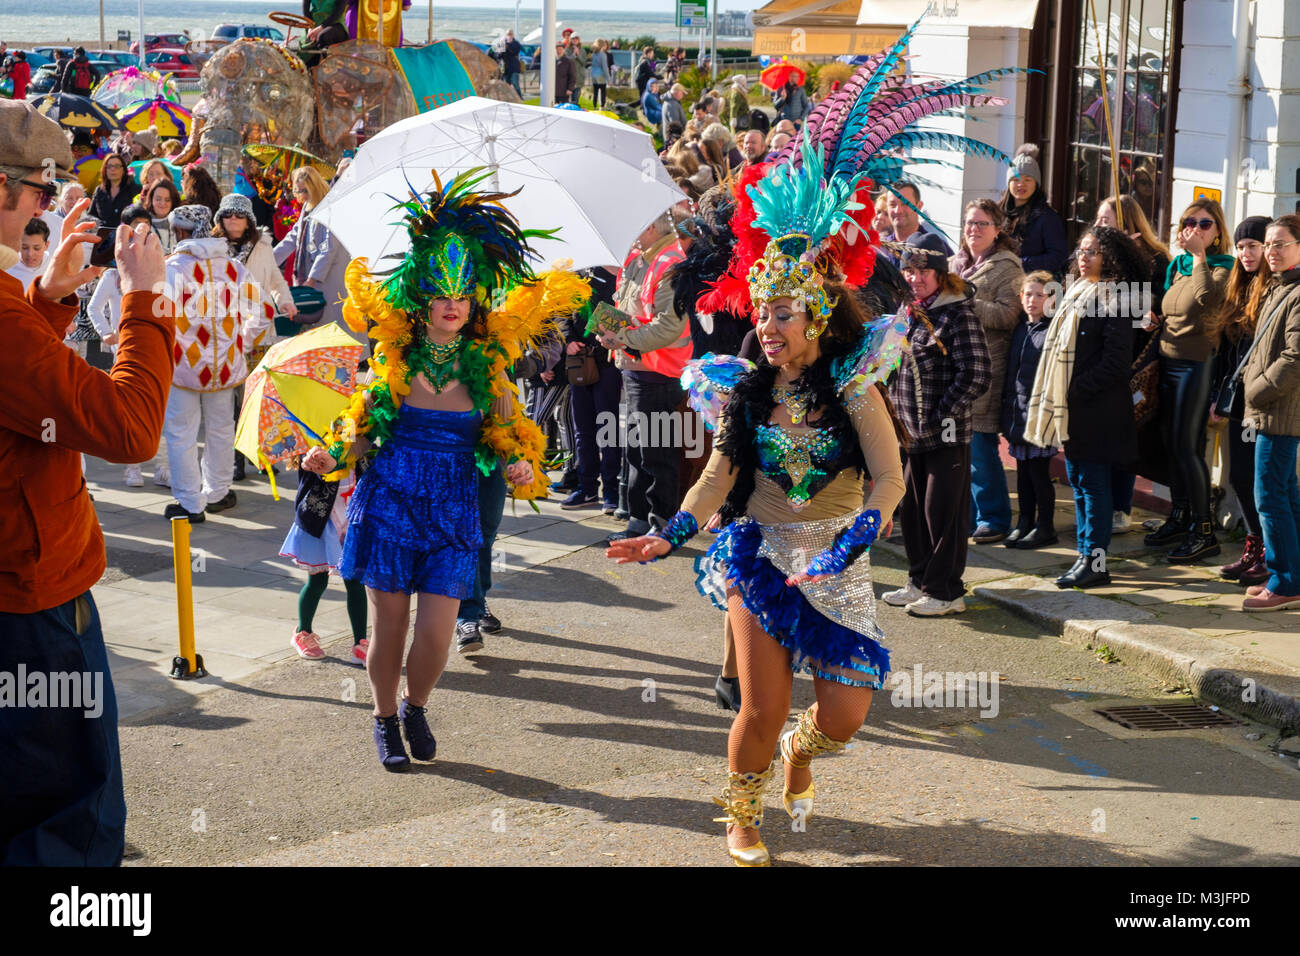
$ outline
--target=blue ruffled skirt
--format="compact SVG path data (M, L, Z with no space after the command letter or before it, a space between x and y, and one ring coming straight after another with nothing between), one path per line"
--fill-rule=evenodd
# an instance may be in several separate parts
M856 520L857 512L832 519L765 526L746 516L734 522L720 532L705 556L696 560L697 590L725 612L727 587L735 587L746 608L755 615L765 632L792 653L791 669L850 686L879 689L890 668L889 652L879 641L883 634L877 625L868 554L857 559L848 569L824 582L792 587L785 580L831 543L836 533Z
M474 586L482 540L477 495L479 480L474 456L482 417L477 411L453 412L418 408L403 404L391 439L381 447L371 467L359 479L347 510L348 526L339 573L343 578L361 581L368 587L387 592L438 594L460 599L470 596Z

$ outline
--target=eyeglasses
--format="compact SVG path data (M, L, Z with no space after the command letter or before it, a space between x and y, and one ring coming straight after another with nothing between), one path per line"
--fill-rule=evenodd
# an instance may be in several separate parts
M1181 225L1183 229L1198 228L1202 230L1207 230L1215 225L1214 219L1204 218L1198 219L1188 218L1181 221Z
M1262 244L1265 251L1280 251L1290 245L1300 241L1300 240L1290 240L1288 241L1278 241L1266 242Z
M1076 257L1080 259L1097 257L1100 253L1099 250L1087 249L1082 249L1082 248L1076 251Z
M984 220L986 221L968 221L964 224L966 228L976 228L981 229L988 228L994 224L990 221Z
M49 208L57 195L58 187L51 183L39 183L26 180L17 180L21 184L36 189L42 193L38 208L43 211Z

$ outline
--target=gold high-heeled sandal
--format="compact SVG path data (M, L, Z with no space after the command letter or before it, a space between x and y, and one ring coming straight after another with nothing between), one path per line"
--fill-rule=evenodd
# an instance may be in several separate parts
M784 762L797 769L809 768L813 758L821 754L835 752L845 748L849 741L837 741L830 738L817 728L810 709L800 714L796 727L783 734L780 739L780 751ZM812 814L815 791L814 783L810 781L808 788L800 793L793 793L784 787L782 801L788 815L795 820L807 820ZM796 745L799 752L808 756L800 761L796 755Z
M722 822L740 827L757 829L761 827L764 809L762 797L775 769L771 762L767 769L759 773L730 771L728 786L719 797L713 798L713 802L726 810L726 817L715 818L715 822ZM770 866L770 854L760 839L755 845L743 848L728 847L728 851L736 865L744 867L761 867Z

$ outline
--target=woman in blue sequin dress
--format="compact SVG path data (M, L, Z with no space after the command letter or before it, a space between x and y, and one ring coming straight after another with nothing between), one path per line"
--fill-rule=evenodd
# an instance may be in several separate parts
M305 468L334 478L359 456L374 455L351 500L340 574L365 583L376 614L366 665L375 702L373 736L381 764L392 772L409 768L402 729L415 759L432 760L437 745L424 714L428 699L447 662L460 600L473 593L482 538L477 497L479 473L489 474L502 464L518 499L544 495L547 481L541 465L546 440L522 412L506 371L530 341L547 330L553 317L576 310L589 295L589 287L567 273L532 274L526 240L538 234L521 228L500 203L501 196L473 190L482 177L471 171L428 193L405 204L411 249L395 272L379 283L360 259L349 266L344 314L355 329L368 326L375 343L374 380L354 395L350 406L335 422L325 442L303 459ZM416 598L414 636L406 662L406 693L398 699L413 594Z

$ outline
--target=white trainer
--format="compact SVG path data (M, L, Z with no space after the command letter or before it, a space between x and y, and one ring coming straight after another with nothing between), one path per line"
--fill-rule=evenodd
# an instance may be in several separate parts
M138 488L144 486L144 481L141 470L140 465L127 465L125 468L124 480L126 487Z
M891 606L900 607L908 606L923 597L923 592L909 581L903 588L888 592L882 595L882 600Z
M916 616L933 617L964 612L966 608L963 596L949 601L943 601L930 596L924 596L918 600L908 604L906 608L908 613Z
M1122 511L1113 511L1112 532L1114 534L1128 533L1132 528L1132 520L1130 514Z
M156 468L153 480L154 484L161 487L170 487L169 467L164 463Z

